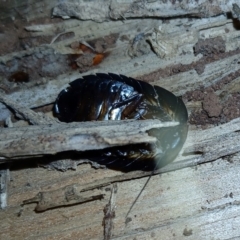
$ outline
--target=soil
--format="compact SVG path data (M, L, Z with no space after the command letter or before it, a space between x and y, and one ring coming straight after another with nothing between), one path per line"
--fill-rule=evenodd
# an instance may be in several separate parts
M202 103L202 107L207 113L207 114L210 118L215 117L219 117L222 111L222 105L221 105L219 97L217 96L213 90L205 94L204 95Z
M194 49L194 51L195 55L202 54L202 55L208 57L210 56L215 57L213 56L220 53L224 53L226 49L225 42L221 37L214 37L216 38L206 39L199 39L199 41L195 44Z

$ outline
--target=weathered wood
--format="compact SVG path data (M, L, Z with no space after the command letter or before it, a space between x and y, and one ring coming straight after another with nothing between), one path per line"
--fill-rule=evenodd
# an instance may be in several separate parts
M0 102L1 102L6 105L11 109L14 111L15 115L21 119L28 121L29 123L34 125L51 124L56 124L60 122L57 119L51 118L46 115L41 113L37 113L30 109L18 103L2 94L1 96L0 94Z
M111 183L117 184L115 217L105 224L114 224L111 234L113 239L131 239L135 238L148 239L210 239L239 239L239 200L240 196L239 187L240 158L239 149L239 118L227 123L216 122L220 126L207 125L205 130L196 125L190 125L189 135L183 151L176 161L162 169L160 175L154 175L133 207L127 219L126 215L145 183L149 173L141 172L123 173L105 169L95 170L84 164L74 171L60 172L18 164L16 168L11 170L11 180L8 187L8 207L0 212L1 239L103 239L104 233L103 220L107 220L103 210L111 200ZM98 72L112 72L140 78L166 88L178 95L184 95L187 91L198 90L202 87L217 89L215 93L223 102L231 96L239 91L239 36L238 23L236 19L227 18L223 15L210 18L190 19L185 16L173 19L152 19L148 6L160 3L159 1L135 1L133 6L140 6L143 2L147 6L137 11L127 11L130 1L111 1L117 8L113 8L115 16L129 18L138 16L142 19L136 19L99 23L88 21L69 20L50 25L30 28L31 23L26 22L23 27L28 27L30 37L52 36L48 45L41 46L18 52L10 53L0 58L1 66L7 69L10 59L14 62L41 51L65 54L74 52L69 46L74 41L88 41L106 36L109 32L119 34L115 47L107 48L108 57L99 65L84 73L88 74ZM83 75L74 70L54 77L45 77L40 86L33 81L21 87L18 91L10 91L7 96L28 108L36 107L54 102L59 91L71 81ZM139 34L152 41L156 39L155 51L166 43L170 54L157 55L150 50L131 59L128 54ZM225 47L224 53L215 53L209 58L203 58L204 51L196 56L193 48L199 40L209 39L214 42L216 37L221 37ZM232 5L238 1L210 1L216 5L210 4L197 14L211 15L215 7L216 13L233 11ZM59 34L56 30L61 28L61 32L74 31L74 37L51 44L52 39ZM172 10L173 15L180 11L178 7L181 1L160 1ZM186 102L189 112L202 109L202 100ZM192 1L190 9L182 8L185 13L201 9L206 1ZM84 195L90 200L94 196L104 196L103 199L78 204ZM35 198L39 193L46 197L45 202ZM39 205L44 212L36 214L34 210ZM215 85L221 82L222 86L219 90ZM29 204L22 206L24 200L29 200ZM201 62L201 70L195 66ZM68 187L75 191L65 192ZM164 9L163 14L172 14ZM151 13L159 15L159 10ZM143 13L149 18L141 18ZM33 31L40 28L41 32ZM57 4L54 0L51 4ZM240 110L237 108L233 113Z
M8 96L12 99L30 108L40 106L54 102L59 92L66 87L69 82L83 75L99 72L107 72L120 73L129 76L138 77L160 69L161 70L172 64L174 58L174 65L181 64L189 64L199 61L201 56L195 56L193 52L193 47L202 35L213 38L219 35L224 39L227 51L236 51L240 46L238 39L240 32L235 30L233 26L232 21L225 18L220 17L213 20L209 19L205 21L196 20L192 24L191 32L189 30L191 26L187 26L188 31L185 29L177 29L174 23L172 28L156 20L147 19L141 23L141 32L144 33L149 29L148 25L154 28L161 26L165 39L171 38L168 44L170 48L178 49L174 51L174 55L170 54L170 58L163 61L159 59L156 55L152 53L132 59L126 53L126 49L130 45L124 42L117 48L111 49L111 53L101 64L97 69L90 70L87 73L81 74L77 71L59 75L56 79L49 78L48 84L33 86L29 88L24 88L20 91L9 92ZM177 95L181 95L196 88L200 85L209 86L226 76L237 71L239 67L238 60L240 56L237 53L209 63L205 67L203 73L199 74L193 69L169 76L165 77L155 75L151 81L155 84L165 88ZM75 34L75 38L49 46L41 46L37 48L10 54L0 58L0 62L6 62L34 54L35 51L45 52L47 53L51 50L63 54L69 53L69 47L65 46L76 40L83 39L89 39L86 31L80 31L74 19L72 23L65 24L66 31L72 30ZM93 25L93 35L90 39L104 36L109 33L109 28L113 29L113 33L121 33L124 35L128 34L135 37L138 34L136 26L139 26L138 20L133 20L125 25L119 22L102 23L102 25ZM87 22L83 22L81 27L88 29L91 25ZM228 28L228 34L221 34Z
M42 192L32 199L31 199L26 202L38 202L36 209L38 211L43 211L55 207L59 207L63 205L70 205L80 203L86 201L85 194L89 199L89 191L102 188L113 183L117 183L133 179L136 179L148 176L152 174L156 175L156 174L179 170L183 168L191 167L195 167L200 164L206 163L214 160L240 152L240 133L238 132L240 129L240 118L232 121L219 127L208 129L204 131L194 131L189 134L184 150L181 156L178 157L176 161L153 173L146 173L139 171L118 176L104 178L100 181L94 181L83 186L80 184L76 184L55 190L52 192ZM74 192L75 197L69 201L68 198L63 198L70 192ZM100 192L93 192L93 196L97 194L98 197ZM53 197L49 201L49 195ZM103 192L101 196L105 195Z
M156 138L148 135L147 130L155 128L167 127L176 125L179 123L171 122L162 123L160 120L149 120L143 121L126 120L122 121L113 121L91 122L64 124L46 125L22 127L23 128L10 128L0 129L0 162L4 162L10 160L22 158L37 157L67 151L82 151L102 149L106 148L131 144L146 143L152 143L156 142Z
M10 160L22 158L31 158L36 157L68 151L82 151L103 149L106 148L131 144L146 143L153 143L157 141L156 138L148 135L147 131L151 129L156 128L176 126L178 122L162 122L158 120L136 121L132 120L120 121L111 121L89 122L65 124L58 121L43 114L36 113L28 108L24 107L5 96L0 96L0 101L13 109L17 116L24 119L37 126L31 126L20 128L14 128L0 129L0 152L0 162L4 162Z
M97 1L89 1L78 0L67 2L59 2L55 0L50 3L46 1L36 1L32 0L28 1L14 1L10 1L1 3L2 14L0 19L5 21L10 19L21 18L28 21L34 19L44 17L48 17L52 11L53 16L59 16L65 19L67 18L74 17L84 20L105 21L111 19L123 19L137 17L174 17L186 15L190 16L205 17L215 16L224 13L232 12L237 18L237 7L235 7L236 1L229 0L225 1L221 0L215 0L210 3L206 0L201 0L197 2L192 1L190 5L188 1L180 1L182 2L166 0L168 1L145 1L124 0L118 1L105 0Z
M236 2L231 0L225 1L221 0L221 1L214 0L210 3L206 0L199 0L196 4L193 0L191 5L187 0L179 1L156 1L158 0L150 1L140 1L130 0L110 1L112 0L104 1L91 1L89 2L81 0L79 0L72 2L61 2L56 5L53 10L53 16L60 16L65 19L72 17L78 18L82 20L93 20L99 22L105 21L109 19L115 19L126 20L127 18L146 17L174 17L186 15L190 16L199 17L206 17L215 16L224 13L232 11L232 4Z
M129 216L128 224L125 225L127 211L144 184L146 179L118 183L118 190L116 198L116 216L114 222L113 238L130 239L141 235L145 239L153 236L174 239L173 233L178 239L185 239L184 233L192 229L189 239L205 239L209 237L209 232L215 236L225 236L225 231L229 231L225 239L239 235L238 228L232 229L232 222L237 225L239 220L239 205L238 201L239 191L239 154L227 160L220 159L215 162L203 164L195 168L187 168L153 177ZM10 205L8 209L1 212L0 216L2 225L1 236L7 239L16 239L15 235L26 238L31 234L32 238L47 239L51 238L56 239L61 235L70 235L76 240L81 234L81 239L102 239L103 233L102 221L104 217L103 208L108 202L110 192L106 190L104 199L100 201L89 202L82 205L75 205L64 208L58 208L38 214L33 212L35 204L27 205L20 207L21 202L36 193L38 188L53 189L72 181L78 181L83 184L93 177L96 181L114 173L107 170L85 171L89 168L85 168L80 171L63 174L52 172L47 172L41 169L27 169L28 177L33 179L30 186L26 186L27 177L13 171L12 178L12 184L18 184L19 188L10 190ZM3 224L7 217L12 217L15 221ZM61 228L65 227L64 233L59 230L59 224ZM44 231L34 231L40 226ZM10 231L14 227L14 232ZM51 224L51 228L47 225Z
M45 17L48 17L51 13L52 7L53 7L57 4L56 0L52 0L50 4L47 0L32 0L28 1L30 0L17 1L11 0L9 1L5 1L0 3L1 13L0 19L4 22L7 21L13 21L20 18L20 19L29 21L33 19Z

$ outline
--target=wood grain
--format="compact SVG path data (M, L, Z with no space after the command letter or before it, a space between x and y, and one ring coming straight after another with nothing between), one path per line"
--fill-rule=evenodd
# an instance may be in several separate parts
M111 227L111 239L200 239L239 239L240 209L240 194L239 190L240 170L240 155L239 132L240 117L223 123L203 125L205 129L197 125L190 125L188 139L182 151L176 160L158 172L154 173L142 194L126 219L126 214L149 177L149 173L141 172L123 173L107 169L95 169L84 163L74 171L51 171L37 166L33 163L19 163L11 166L10 177L8 184L8 206L0 212L1 239L104 239L104 228L109 223ZM150 6L159 5L161 1L134 1L135 7L144 2L147 6L136 11L128 11L132 1L112 1L112 14L122 20L98 23L91 21L79 21L75 19L49 24L39 32L29 32L29 37L50 36L57 28L63 32L74 31L74 36L69 39L43 45L17 52L10 53L0 57L0 63L5 67L9 60L17 61L40 51L48 53L53 51L62 55L74 52L69 46L75 41L90 41L107 36L110 32L118 35L115 45L106 50L108 56L103 62L84 73L74 70L60 74L56 77L47 76L40 86L33 81L8 94L9 98L28 109L52 103L61 89L65 88L69 82L81 76L97 72L113 72L144 79L151 83L164 87L179 96L203 88L211 88L216 89L215 93L223 102L239 91L240 80L239 75L239 57L240 38L239 23L236 18L228 18L223 14L215 17L215 13L232 13L232 5L237 1L228 1L218 5L221 1L212 1L212 5L207 1L192 1L192 7L181 9L171 3L176 1L165 1L168 10L161 13L171 17L167 19L159 19L159 11L152 12ZM140 34L156 39L156 47L161 47L161 38L169 49L175 49L162 57L151 50L133 58L128 55L135 38ZM217 37L222 37L225 48L225 53L218 53L202 62L203 54L195 55L194 46L200 40L209 39L213 41ZM55 0L49 4L44 0L48 13L28 8L24 11L17 6L29 19L50 16L50 9L58 4ZM202 100L186 102L189 114L197 110L202 111ZM111 212L115 211L115 216L103 226L103 221L107 219L104 210L112 200ZM2 133L9 130L9 135L1 136L1 143L11 136L11 129L1 129ZM111 195L113 183L118 185L113 202ZM190 18L184 14L197 14L202 18ZM24 27L34 26L34 23L25 22ZM10 16L4 12L0 19L5 19ZM201 71L195 66L201 62ZM14 154L13 148L5 154ZM221 83L222 87L218 90L216 85ZM10 13L15 12L9 4ZM204 18L204 13L211 17ZM198 11L201 6L204 11ZM16 128L18 123L12 123ZM88 201L81 204L81 200ZM17 131L22 132L18 126ZM235 109L234 114L240 109ZM173 18L170 16L182 16ZM35 212L42 209L40 213ZM186 1L181 1L186 5Z

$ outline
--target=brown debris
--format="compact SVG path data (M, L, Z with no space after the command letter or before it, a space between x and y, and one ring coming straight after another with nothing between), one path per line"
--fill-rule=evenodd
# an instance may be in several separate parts
M199 39L197 43L196 43L194 47L194 51L195 55L201 54L204 56L212 56L212 58L215 54L224 53L226 50L225 42L219 35L218 37L205 39Z
M240 117L240 93L236 92L228 96L227 100L223 97L217 95L214 88L204 88L202 87L197 90L191 92L187 92L183 97L185 101L201 101L203 110L196 110L192 112L189 117L189 123L204 126L210 124L226 123L233 119ZM217 85L220 86L221 84Z
M203 127L204 129L205 127L206 126L210 124L215 124L219 123L219 118L215 117L211 117L211 118L209 117L206 111L202 110L195 110L197 111L193 111L189 117L189 123L195 125L199 126L199 125Z
M93 46L94 50L98 53L102 53L106 51L107 49L112 48L116 46L116 43L119 37L119 33L115 33L108 35L98 39L94 39L89 41L88 42L89 45Z
M23 71L18 71L14 73L9 77L8 81L9 80L11 82L28 82L29 80L29 74Z
M226 121L229 121L235 118L236 118L240 117L240 93L234 93L230 95L224 105L223 112L224 117L225 115Z
M203 109L206 111L209 117L217 117L221 114L222 110L222 107L219 100L218 96L212 91L207 93L204 96L202 104Z
M201 87L200 88L195 90L186 92L183 97L185 100L186 101L202 101L204 96L204 92L203 94L204 89L205 88Z
M76 59L76 63L80 70L80 72L85 72L89 70L93 64L93 60L95 56L95 54L93 53L90 53L82 55L80 57Z
M92 67L97 65L101 63L109 54L109 51L107 54L106 49L114 47L119 35L117 34L112 34L101 38L89 41L86 43L74 42L70 44L70 47L75 50L76 54L73 55L69 55L70 62L70 66L71 66L73 70L78 68L81 73L85 72L92 68Z

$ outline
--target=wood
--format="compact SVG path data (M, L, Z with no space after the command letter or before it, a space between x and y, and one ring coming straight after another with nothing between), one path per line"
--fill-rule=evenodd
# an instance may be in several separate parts
M217 127L203 131L194 131L189 134L188 139L185 145L186 147L182 155L176 161L153 173L146 173L139 171L122 175L118 175L113 177L105 177L104 179L91 182L83 186L80 184L75 184L64 187L57 190L39 193L33 198L26 201L26 203L33 202L39 202L35 210L38 211L44 211L48 209L65 205L70 205L88 201L99 198L101 199L104 195L104 193L94 192L91 193L92 190L100 189L111 184L134 179L166 172L174 171L189 167L195 167L198 165L240 152L239 146L240 136L239 129L240 131L240 118L221 126L221 127L227 130L220 132L218 127ZM69 201L69 192L72 198ZM215 140L219 138L219 142ZM194 155L197 151L198 155Z
M131 144L146 143L153 143L157 141L157 139L148 135L147 130L155 128L167 127L177 125L176 123L170 122L162 123L158 120L142 121L127 120L119 122L115 121L101 122L89 122L65 124L46 125L32 126L18 128L0 129L0 136L1 139L0 144L0 162L4 162L10 160L22 158L32 158L52 154L54 155L61 152L70 151L80 151L95 150Z
M215 16L222 13L227 12L232 8L232 4L236 2L229 0L225 1L221 0L213 0L210 5L207 0L199 0L197 5L195 4L189 4L189 2L185 0L179 2L177 1L159 1L155 0L151 1L137 1L131 0L109 1L99 1L96 7L96 2L88 2L80 0L72 2L61 2L56 5L53 10L53 16L60 16L65 19L72 17L78 18L82 20L88 20L90 19L99 22L105 21L109 19L118 20L116 19L125 20L128 18L145 17L174 17L186 15L197 17L206 17Z
M66 87L69 82L81 76L97 72L114 72L141 79L166 88L178 96L182 96L187 106L190 117L189 132L185 146L175 161L153 175L127 217L128 211L139 194L151 173L140 172L123 173L107 169L95 169L84 163L73 171L51 171L37 166L32 162L23 163L19 160L9 168L11 180L4 191L8 195L7 207L0 212L1 239L125 239L210 239L236 239L240 237L239 193L240 151L239 136L240 120L238 113L239 109L236 98L236 108L224 104L239 92L240 81L239 72L240 45L239 40L240 35L238 17L237 1L210 1L201 0L188 5L187 1L182 1L182 8L179 1L146 1L110 1L104 1L108 10L111 15L89 15L93 21L81 21L74 19L45 24L41 22L35 23L25 21L22 28L29 31L24 37L30 40L40 37L49 37L49 43L23 50L6 54L0 57L1 71L1 82L7 86L7 97L23 106L23 111L53 103L60 90ZM95 48L93 40L107 37L110 32L118 36L116 42L105 50L107 57L99 64L80 74L79 69L63 72L57 72L57 64L63 55L75 53L70 46L73 42L87 42ZM45 54L53 63L48 62L44 58L45 65L56 75L34 78L28 83L20 85L15 83L9 84L5 78L11 60L21 66L21 61L30 56L34 58L40 53ZM203 116L205 97L190 101L186 96L190 92L198 93L202 89L208 97L210 87L221 102L223 116L228 111L233 117L225 120L213 122L214 117L208 118L209 122L202 125L198 122L194 124L192 112L199 111L199 118ZM35 19L35 15L42 17L50 16L51 7L59 8L57 1L52 1L49 5L44 1L48 13L38 11L39 6L31 10L8 5L9 10L14 7L22 13L26 13L27 19ZM220 48L208 48L202 43L202 52L196 54L196 44L203 40L221 44ZM30 112L37 121L31 124L40 124L44 116ZM61 40L59 33L73 32L72 37ZM42 68L31 60L32 67L37 73ZM97 7L94 1L78 1L79 4L93 4ZM0 171L6 183L8 170ZM17 122L12 124L18 131L22 131ZM11 133L13 129L2 129L2 131ZM154 17L169 16L167 20ZM110 17L122 20L111 22ZM144 43L145 39L151 44L152 48ZM0 19L7 19L7 14L3 14ZM157 7L164 10L149 11ZM192 14L201 18L189 18ZM29 114L21 116L28 120ZM234 18L226 18L231 13ZM39 125L29 127L39 129ZM1 137L1 142L5 142L5 137ZM0 106L2 116L3 106ZM144 8L139 7L144 3Z

